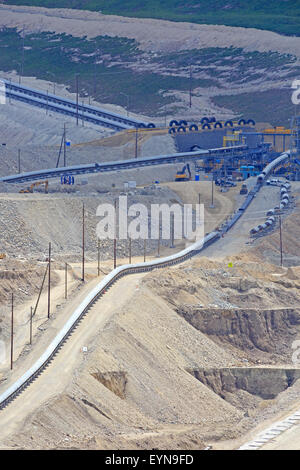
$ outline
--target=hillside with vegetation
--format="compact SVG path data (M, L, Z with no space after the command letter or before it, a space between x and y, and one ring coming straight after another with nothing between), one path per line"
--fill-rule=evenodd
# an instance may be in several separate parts
M235 117L251 117L258 121L267 121L273 125L289 125L290 116L294 114L294 106L291 100L292 82L299 78L300 64L300 37L282 36L266 31L179 22L118 16L109 16L87 10L88 7L98 8L102 1L71 2L56 0L55 6L70 6L74 9L52 9L0 3L0 65L1 77L19 81L20 76L42 80L49 91L58 91L53 82L67 89L71 93L76 91L76 76L78 76L80 99L115 106L115 110L143 115L166 123L168 119L188 117L192 120L207 114L223 119ZM146 8L147 1L139 11L133 8L134 2L125 1L123 12L125 16L129 11L137 16ZM286 9L296 3L291 0L282 3L282 9L290 14L298 9ZM113 8L117 8L118 2L114 0L101 10L111 13ZM175 2L171 10L174 14L179 11L179 2ZM221 5L211 0L205 10L206 14L213 5ZM43 5L54 6L54 1L44 0ZM185 13L196 3L190 2L186 6ZM237 7L243 10L240 2L230 2ZM280 10L274 7L272 15ZM166 1L161 3L161 8L167 5ZM217 10L225 12L231 8ZM85 7L85 11L74 8ZM259 3L254 1L251 8ZM121 13L121 9L113 12Z
M8 73L14 71L18 74L22 71L24 76L32 77L65 85L71 93L76 91L76 76L78 76L79 88L81 99L93 98L99 102L120 105L133 112L155 117L164 116L167 107L169 114L175 115L185 110L185 100L191 87L193 91L193 104L201 106L204 98L209 96L217 107L231 110L242 115L250 115L258 120L265 120L265 112L275 99L274 94L278 97L278 90L271 90L262 95L268 106L257 107L252 95L258 92L261 84L265 85L267 80L291 80L297 77L299 69L295 55L272 52L245 51L243 48L223 47L183 50L176 53L143 51L137 41L123 37L98 36L94 38L77 37L67 34L57 34L49 32L32 33L24 35L24 57L22 32L18 32L15 28L3 28L0 32L0 70ZM285 96L287 107L280 105L277 114L270 113L275 124L282 123L288 124L288 118L293 110L291 100ZM240 100L241 86L247 83L249 99ZM189 76L191 63L192 77Z
M265 1L259 0L254 0L247 2L240 0L209 0L147 0L143 2L136 0L23 0L4 0L0 3L15 5L37 6L51 8L64 8L100 11L105 14L110 14L140 18L156 18L175 21L192 22L200 24L212 24L255 28L273 31L286 35L295 35L300 36L300 0L286 0L282 1L274 0Z

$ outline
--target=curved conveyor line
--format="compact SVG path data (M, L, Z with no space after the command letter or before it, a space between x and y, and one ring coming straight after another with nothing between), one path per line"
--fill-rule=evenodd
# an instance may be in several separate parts
M75 327L78 322L87 312L96 300L115 282L121 277L128 274L142 272L150 271L156 268L170 266L184 261L197 254L206 246L207 246L220 237L219 232L212 232L204 238L204 241L198 241L179 253L163 258L149 262L137 263L131 265L127 264L119 267L110 272L87 296L76 309L65 325L48 347L43 354L29 370L0 396L0 408L4 407L27 385L38 375L51 360Z
M66 323L42 355L28 371L0 395L0 410L5 407L25 388L36 378L51 361L62 346L80 320L88 311L95 301L99 299L106 289L123 276L133 273L144 272L150 271L156 268L161 268L171 266L183 262L192 257L198 254L205 248L216 241L221 237L221 232L213 232L204 237L204 239L196 242L187 248L173 255L152 261L120 266L109 273L87 296L80 304ZM247 197L251 197L248 206L262 186L262 181L258 180L257 184L252 192ZM270 171L276 167L276 161L280 164L284 159L289 159L289 151L274 160ZM243 210L239 210L228 223L230 229L244 212L245 208ZM263 173L266 179L269 173L265 168ZM228 230L224 229L224 232Z

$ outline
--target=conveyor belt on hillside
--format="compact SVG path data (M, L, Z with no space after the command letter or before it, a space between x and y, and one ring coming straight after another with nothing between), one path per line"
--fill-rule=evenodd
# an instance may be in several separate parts
M154 123L149 123L120 115L102 108L86 104L80 104L73 100L35 89L3 79L0 79L5 85L6 96L13 99L24 102L28 104L73 117L104 127L113 129L118 131L126 129L144 127L155 127Z
M41 374L46 367L53 359L78 323L88 311L94 303L100 299L107 289L119 279L124 276L133 273L146 272L154 269L168 267L183 262L200 253L202 250L216 241L222 236L222 232L216 231L205 236L204 239L193 244L189 247L173 255L152 261L125 265L118 267L109 273L86 297L75 310L73 314L66 323L45 351L30 369L29 369L12 385L4 390L0 396L0 409L4 408L32 382L36 378ZM232 227L243 214L254 198L271 172L277 165L290 158L290 152L288 151L276 159L266 167L258 179L255 187L247 197L245 202L238 211L228 223L228 231ZM226 231L226 226L223 230Z

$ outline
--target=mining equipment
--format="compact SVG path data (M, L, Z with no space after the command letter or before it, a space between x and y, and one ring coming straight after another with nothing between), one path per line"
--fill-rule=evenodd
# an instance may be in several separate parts
M44 180L46 181L41 181L33 183L30 187L28 187L25 189L20 190L19 193L33 193L34 188L39 186L41 185L45 185L45 192L47 195L48 191L48 180Z
M192 178L189 164L186 164L182 169L182 170L177 172L175 177L175 181L177 182L180 181L190 181L191 179ZM187 169L188 173L187 175L186 171Z

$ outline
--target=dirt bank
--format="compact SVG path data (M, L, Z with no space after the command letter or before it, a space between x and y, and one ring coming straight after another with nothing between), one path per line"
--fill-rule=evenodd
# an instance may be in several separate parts
M16 27L20 30L25 27L26 31L53 31L57 33L67 33L76 36L83 36L94 37L98 35L104 35L125 37L136 39L144 50L159 51L175 51L183 49L194 49L206 47L243 47L247 50L270 51L277 51L283 53L293 53L299 57L300 38L282 36L276 33L248 28L244 28L210 25L201 25L160 20L128 18L86 11L62 9L50 9L38 7L14 6L0 5L1 17L0 26Z

